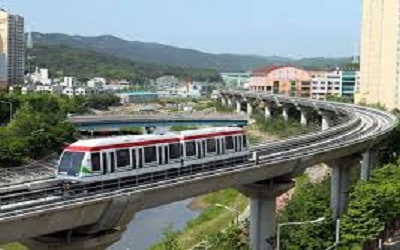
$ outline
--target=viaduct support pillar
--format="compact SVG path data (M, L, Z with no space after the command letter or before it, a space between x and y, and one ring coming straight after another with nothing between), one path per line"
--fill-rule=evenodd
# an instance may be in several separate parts
M229 107L233 107L233 98L229 98L228 96L227 101L228 108Z
M240 114L241 112L241 102L238 100L236 100L236 112Z
M225 97L221 97L221 101L223 106L226 106L227 104L227 99Z
M378 150L373 148L371 148L371 149L364 153L363 156L361 164L361 180L366 181L369 179L372 171L378 164L379 163L378 154Z
M264 103L265 113L265 117L266 119L270 119L272 115L272 105L268 103Z
M307 125L309 116L310 114L310 110L306 108L299 108L299 109L301 113L301 119L300 123L305 126Z
M321 126L322 130L325 130L329 129L331 122L331 114L327 112L320 112L320 114L322 117L322 122Z
M286 119L286 122L289 118L289 106L283 105L282 108L282 115L285 121Z
M251 102L248 101L247 104L247 113L250 117L252 115L253 109Z
M273 184L263 183L256 183L254 184L246 185L238 187L238 190L248 197L250 198L250 239L251 249L264 250L274 250L276 246L276 197L282 194L294 186L294 183Z
M332 168L331 179L331 208L333 211L333 218L336 219L340 217L345 211L347 207L348 202L350 179L350 175L351 169L359 164L361 157L357 155L353 155L355 156L350 156L334 160L327 164Z

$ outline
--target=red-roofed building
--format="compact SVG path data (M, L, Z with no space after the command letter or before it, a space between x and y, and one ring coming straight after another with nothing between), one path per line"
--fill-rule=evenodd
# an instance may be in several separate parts
M310 97L310 89L311 91L310 83L312 78L311 74L307 71L297 67L293 66L270 66L257 69L253 71L250 76L250 90L254 91L278 94L284 94L290 96L306 97Z

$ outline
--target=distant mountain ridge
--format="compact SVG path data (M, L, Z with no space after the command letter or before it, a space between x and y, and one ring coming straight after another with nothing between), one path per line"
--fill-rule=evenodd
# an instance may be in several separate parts
M197 50L182 48L156 43L150 43L135 41L127 41L114 36L109 35L95 36L97 37L74 36L58 33L45 33L33 32L32 37L34 44L55 46L62 45L74 48L94 51L100 53L114 56L120 58L138 62L167 65L190 68L194 68L213 69L222 72L233 72L248 71L266 65L280 65L287 64L300 66L309 69L318 70L329 69L351 63L351 58L307 58L296 60L290 58L275 56L242 55L230 54L217 54L205 53Z

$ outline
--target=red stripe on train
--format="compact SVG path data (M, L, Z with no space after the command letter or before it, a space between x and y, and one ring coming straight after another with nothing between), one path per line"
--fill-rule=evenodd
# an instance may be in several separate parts
M172 138L174 139L155 140L151 140L140 142L127 143L115 144L100 146L95 147L83 146L69 146L65 149L68 151L81 152L90 152L111 149L117 149L135 147L145 146L157 144L170 143L179 143L181 139L177 138ZM235 131L233 132L222 132L210 134L201 135L187 136L184 137L184 141L194 140L199 139L204 139L219 136L227 136L231 135L244 134L244 131Z
M191 140L202 139L214 137L219 136L226 136L233 135L244 134L244 131L229 131L227 132L222 132L210 134L200 135L196 135L184 136L184 140Z

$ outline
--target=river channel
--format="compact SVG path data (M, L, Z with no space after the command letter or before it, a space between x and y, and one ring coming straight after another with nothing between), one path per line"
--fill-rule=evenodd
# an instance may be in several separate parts
M193 211L188 208L188 206L193 199L186 199L188 200L179 201L152 209L142 211L136 214L134 218L129 224L120 241L111 246L106 250L145 250L162 239L162 232L169 224L173 225L174 230L179 230L183 228L188 221L196 217L201 211Z

